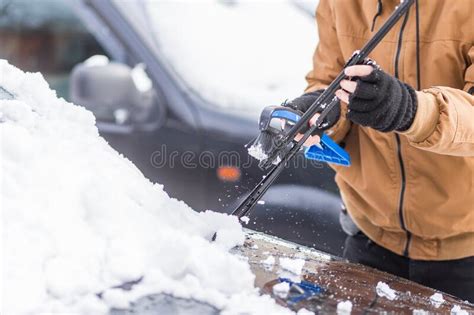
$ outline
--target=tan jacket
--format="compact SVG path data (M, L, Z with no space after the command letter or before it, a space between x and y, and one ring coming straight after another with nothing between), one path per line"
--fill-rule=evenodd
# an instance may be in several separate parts
M418 100L418 110L412 127L404 133L383 133L351 123L345 116L347 106L343 103L343 112L340 120L332 130L332 137L339 142L343 142L352 159L352 166L348 168L335 166L336 180L347 208L356 223L367 236L380 245L398 254L421 260L448 260L474 256L474 96L468 93L474 86L474 0L420 0L420 17L421 91L417 92ZM308 91L324 88L334 79L353 52L362 47L373 34L370 29L377 10L377 0L321 0L317 12L320 41L314 55L314 69L307 75ZM401 80L417 88L415 6L411 10L399 45L403 18L370 56L387 72L394 75L398 50L398 75ZM383 11L374 24L376 32L393 11L399 0L383 0Z

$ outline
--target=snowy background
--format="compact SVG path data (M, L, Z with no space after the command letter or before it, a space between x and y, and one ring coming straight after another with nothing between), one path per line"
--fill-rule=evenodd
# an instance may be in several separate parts
M173 69L192 90L214 105L238 114L257 116L264 106L281 104L286 98L291 99L302 94L306 86L305 76L312 68L312 55L318 41L317 29L313 14L319 0L293 1L227 1L203 0L194 2L186 1L160 1L146 0L143 5L159 50L166 58Z

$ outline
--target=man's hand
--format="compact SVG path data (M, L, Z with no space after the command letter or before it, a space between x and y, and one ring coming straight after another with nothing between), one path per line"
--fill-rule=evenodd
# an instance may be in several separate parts
M323 90L316 91L305 94L284 105L291 108L292 108L301 112L305 113L310 107L319 97L322 94ZM323 123L326 127L322 130L327 130L336 124L340 117L340 103L328 114ZM319 144L321 138L317 135L313 135L308 138L304 145L309 147L316 144ZM322 110L321 108L311 119L308 127L313 126L316 122ZM301 133L294 137L297 142L304 136ZM305 132L305 130L302 131Z
M342 81L340 85L342 89L337 90L335 94L339 99L349 105L349 99L350 95L354 93L357 87L357 81L351 81L346 79ZM367 65L360 65L356 66L352 66L345 69L346 76L351 77L365 77L371 74L375 69L373 66Z
M417 99L415 91L412 87L400 81L394 77L371 65L359 65L346 68L345 73L348 77L356 80L343 80L341 83L341 89L336 92L336 96L342 101L348 104L348 111L347 118L356 123L363 126L367 126L383 132L395 131L404 131L410 128L413 122L417 108Z
M304 146L309 147L320 143L320 137L317 135L313 135L315 136L311 136L305 141ZM316 122L319 116L319 114L315 114L310 121L310 126L313 126ZM303 134L299 133L293 138L297 141L300 141L303 136Z

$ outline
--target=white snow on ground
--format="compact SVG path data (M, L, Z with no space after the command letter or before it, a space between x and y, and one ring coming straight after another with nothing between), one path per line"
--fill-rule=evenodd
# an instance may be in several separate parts
M281 268L292 273L296 275L300 275L302 271L302 269L305 263L305 259L298 259L300 258L294 259L285 257L281 257L279 260Z
M462 310L460 306L458 305L454 305L450 311L450 314L453 315L468 315L468 312L466 310Z
M271 270L273 267L275 263L275 258L272 256L268 256L266 259L261 261L261 262L267 270Z
M293 1L242 1L238 0L226 1L207 0L195 1L161 1L147 0L145 9L149 14L151 25L158 43L160 53L165 56L172 68L186 83L193 90L222 108L244 115L256 116L264 106L281 104L285 100L300 96L306 86L304 77L308 71L312 69L312 55L318 41L317 28L313 17ZM318 0L298 1L308 7L316 8Z
M352 310L352 306L353 306L351 301L342 301L337 304L337 315L350 315Z
M297 313L297 315L314 315L315 313L308 310L304 308L300 309Z
M434 293L430 298L430 303L437 308L439 308L445 301L443 295L440 293Z
M285 282L282 282L275 284L272 289L274 294L279 297L284 299L285 298L286 298L290 289L290 287L289 283Z
M161 186L148 181L132 163L113 150L99 134L92 114L85 109L56 98L40 74L26 74L4 61L0 61L0 85L15 95L17 100L0 100L1 162L2 181L3 297L2 314L104 314L110 306L126 307L130 301L150 293L167 292L179 297L190 297L211 303L229 314L241 313L256 314L288 314L268 296L258 295L248 263L228 253L229 248L244 242L244 236L237 218L211 212L196 213L182 202L168 198ZM141 277L143 281L128 292L110 288ZM215 230L218 236L215 244L208 241ZM104 291L103 301L95 295Z
M397 298L397 294L395 290L391 289L386 283L379 281L377 284L376 288L376 292L378 296L388 298L386 299L393 300Z
M303 267L305 263L305 260L299 258L295 259L285 257L281 257L279 258L280 268L281 268L278 272L278 273L281 278L285 278L298 283L301 281L300 277L302 270Z

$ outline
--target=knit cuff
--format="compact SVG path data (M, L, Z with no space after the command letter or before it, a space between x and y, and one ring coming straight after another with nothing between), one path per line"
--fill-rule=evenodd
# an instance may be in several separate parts
M428 92L418 92L416 92L418 106L413 122L411 126L408 130L404 131L400 131L399 133L406 136L412 142L416 143L421 142L427 139L433 132L439 120L439 115L440 115L435 96Z
M418 105L418 101L417 97L416 92L410 85L404 83L400 83L408 90L409 97L410 95L410 100L406 100L412 104L408 104L406 112L403 119L400 124L400 126L395 130L402 132L408 130L412 125L416 115Z

